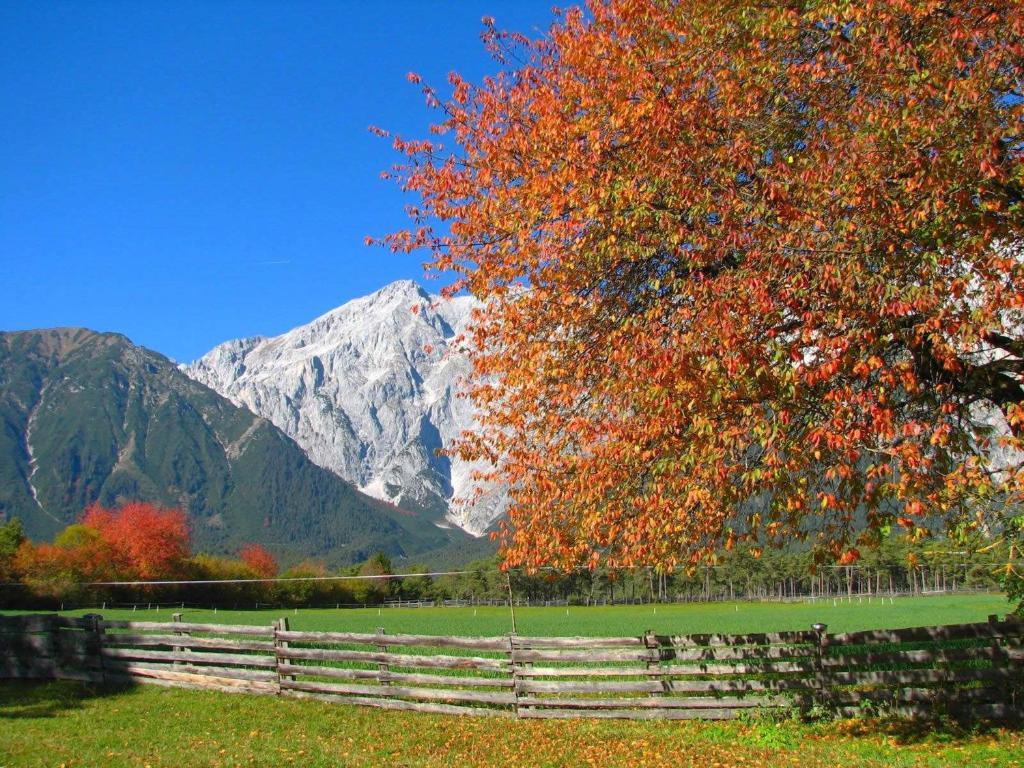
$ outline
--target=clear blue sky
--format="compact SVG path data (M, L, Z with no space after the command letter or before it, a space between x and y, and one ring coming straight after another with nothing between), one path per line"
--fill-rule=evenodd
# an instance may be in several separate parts
M432 117L419 90L404 79L411 70L440 87L451 69L475 80L496 68L479 41L481 16L493 15L501 28L540 33L552 22L551 0L437 0L298 2L208 0L204 2L12 2L0 3L0 330L77 325L124 333L134 341L185 362L225 339L282 332L402 276L422 280L421 259L366 247L362 238L403 227L405 199L393 184L378 178L397 158L389 143L366 131L371 124L423 138Z

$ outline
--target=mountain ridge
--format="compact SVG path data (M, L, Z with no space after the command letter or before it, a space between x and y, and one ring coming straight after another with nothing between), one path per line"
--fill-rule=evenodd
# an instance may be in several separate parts
M20 517L32 538L50 538L94 501L109 505L137 499L186 509L196 545L209 551L230 551L249 540L268 545L288 559L316 556L335 562L356 562L380 549L401 558L459 543L459 532L440 530L423 516L407 513L364 495L333 474L313 464L290 438L262 417L238 407L209 388L185 376L169 358L134 344L124 335L77 328L0 332L0 518Z

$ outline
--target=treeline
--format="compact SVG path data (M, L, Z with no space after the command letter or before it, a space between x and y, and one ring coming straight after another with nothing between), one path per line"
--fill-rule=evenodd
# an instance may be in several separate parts
M760 550L739 547L719 555L714 562L686 571L659 573L653 569L585 570L568 574L539 574L531 576L511 571L509 578L514 596L535 602L554 601L572 604L591 604L627 602L672 602L818 598L984 590L1005 591L1006 551L990 547L981 539L957 544L945 539L917 542L896 536L884 540L877 548L861 550L861 558L854 565L815 565L810 552L797 550ZM468 576L442 578L443 591L458 599L504 599L507 595L506 575L494 573L496 561L474 564L476 571Z
M460 574L432 577L423 566L401 566L401 578L390 559L381 552L360 565L331 570L322 562L307 560L282 571L272 554L258 544L245 545L235 557L190 553L186 517L179 511L163 510L144 504L129 504L117 509L89 508L80 522L67 527L52 544L27 541L16 519L0 527L0 607L41 607L62 603L89 605L147 602L237 607L261 605L311 606L372 605L392 601L424 601L505 602L511 594L517 602L581 604L776 599L1005 589L1006 554L983 540L914 542L899 536L886 537L878 547L864 550L855 566L815 566L809 552L738 549L723 553L713 563L687 571L660 573L650 569L582 570L571 573L500 571L497 557L474 562ZM153 581L194 582L186 584L111 584L103 582L149 582Z
M362 564L331 573L322 562L308 560L281 571L274 556L259 544L246 544L235 557L191 553L186 517L180 510L165 510L145 503L131 503L112 510L92 505L78 522L67 527L50 543L36 543L26 539L20 521L15 518L0 527L0 607L44 607L64 603L91 604L130 602L200 602L212 605L250 606L254 603L300 605L331 603L377 604L391 596L393 586L389 579L361 578L331 581L330 576L373 577L391 573L391 561L381 553ZM193 583L141 584L160 581Z

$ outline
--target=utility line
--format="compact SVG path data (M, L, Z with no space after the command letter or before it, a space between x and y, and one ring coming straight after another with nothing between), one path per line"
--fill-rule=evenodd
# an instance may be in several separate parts
M511 568L504 571L497 569L479 569L446 571L353 575L337 575L293 577L214 579L186 580L150 580L71 582L67 586L154 586L228 584L312 582L384 579L420 577L434 577L476 574L499 574L525 570L521 568ZM549 566L535 568L536 571L554 571L569 573L586 570L585 566L566 571ZM28 586L23 582L5 582L1 586Z
M387 574L341 575L294 577L215 579L187 580L150 580L71 582L68 586L87 587L110 586L152 586L285 583L375 580L401 578L450 576L474 574L503 574L507 576L513 571L525 571L521 568L511 568L504 571L497 569L482 570L478 569L465 570ZM535 571L555 572L567 574L591 570L584 565L568 571L549 566L535 568ZM837 570L871 568L871 566L853 564L848 566L836 565L820 566ZM643 571L650 570L651 566L634 566L616 569L616 571ZM28 587L26 582L0 582L0 587ZM702 567L707 570L718 570L727 567L720 565L707 565ZM673 573L681 572L675 569Z
M460 571L446 571L391 574L342 575L326 576L288 577L233 579L171 580L106 581L74 582L68 586L150 586L226 584L312 582L379 579L414 577L432 577L478 573L491 573L491 571L464 570ZM0 586L28 586L21 582L7 582Z

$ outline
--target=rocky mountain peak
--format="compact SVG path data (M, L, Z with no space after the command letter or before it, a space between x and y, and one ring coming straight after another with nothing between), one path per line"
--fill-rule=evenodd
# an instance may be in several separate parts
M440 525L454 525L474 534L482 534L504 509L501 494L492 494L486 502L467 510L452 504L473 494L472 468L459 460L436 455L437 450L448 446L457 435L475 425L472 404L459 394L471 366L454 344L465 329L475 302L471 297L442 298L429 293L412 280L396 281L367 296L353 300L281 336L228 341L182 370L195 379L272 422L297 442L314 462L355 484L371 496L428 514Z

